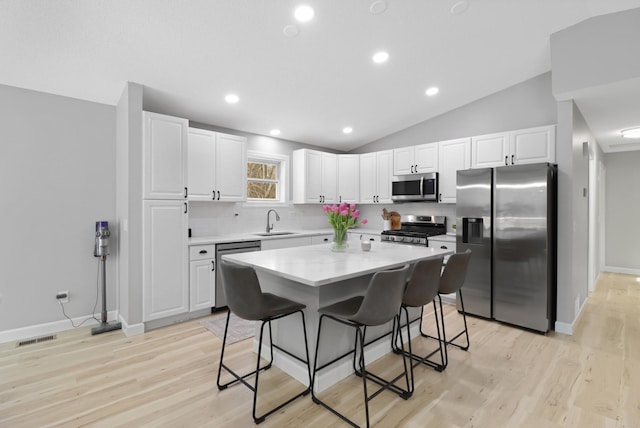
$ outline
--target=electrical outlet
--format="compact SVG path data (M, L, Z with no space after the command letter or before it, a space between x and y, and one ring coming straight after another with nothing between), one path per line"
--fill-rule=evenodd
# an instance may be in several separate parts
M69 292L67 291L59 291L56 295L56 299L61 303L68 303L69 301Z

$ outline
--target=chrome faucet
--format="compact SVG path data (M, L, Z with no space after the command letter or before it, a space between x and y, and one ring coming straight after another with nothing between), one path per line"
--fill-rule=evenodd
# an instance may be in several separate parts
M269 217L271 212L274 212L275 214L276 221L280 221L280 218L276 210L274 209L269 209L267 213L267 218L266 233L270 233L274 226L269 224Z

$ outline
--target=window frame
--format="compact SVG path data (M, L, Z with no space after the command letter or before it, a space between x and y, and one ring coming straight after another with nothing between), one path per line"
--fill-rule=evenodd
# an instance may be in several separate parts
M248 196L245 205L252 206L282 206L289 205L289 163L290 157L286 155L248 150L247 153L247 167L250 162L259 163L266 163L277 164L277 171L278 178L275 180L277 184L277 194L275 200L265 200L250 198ZM255 181L247 178L247 188L250 181ZM261 180L254 180L258 182Z

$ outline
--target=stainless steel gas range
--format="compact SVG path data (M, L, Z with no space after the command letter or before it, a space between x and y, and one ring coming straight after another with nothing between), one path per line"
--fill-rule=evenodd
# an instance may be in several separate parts
M446 233L446 216L405 215L401 216L401 229L384 231L381 234L381 241L387 242L425 246L428 246L428 236L442 235Z

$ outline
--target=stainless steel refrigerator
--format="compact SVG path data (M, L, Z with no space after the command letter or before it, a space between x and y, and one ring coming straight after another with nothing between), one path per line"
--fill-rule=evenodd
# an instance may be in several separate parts
M473 169L458 172L457 191L457 251L473 250L463 293L466 312L541 332L552 330L555 319L556 285L556 221L557 215L556 206L557 170L555 165L543 163L539 164L509 166L492 169Z

